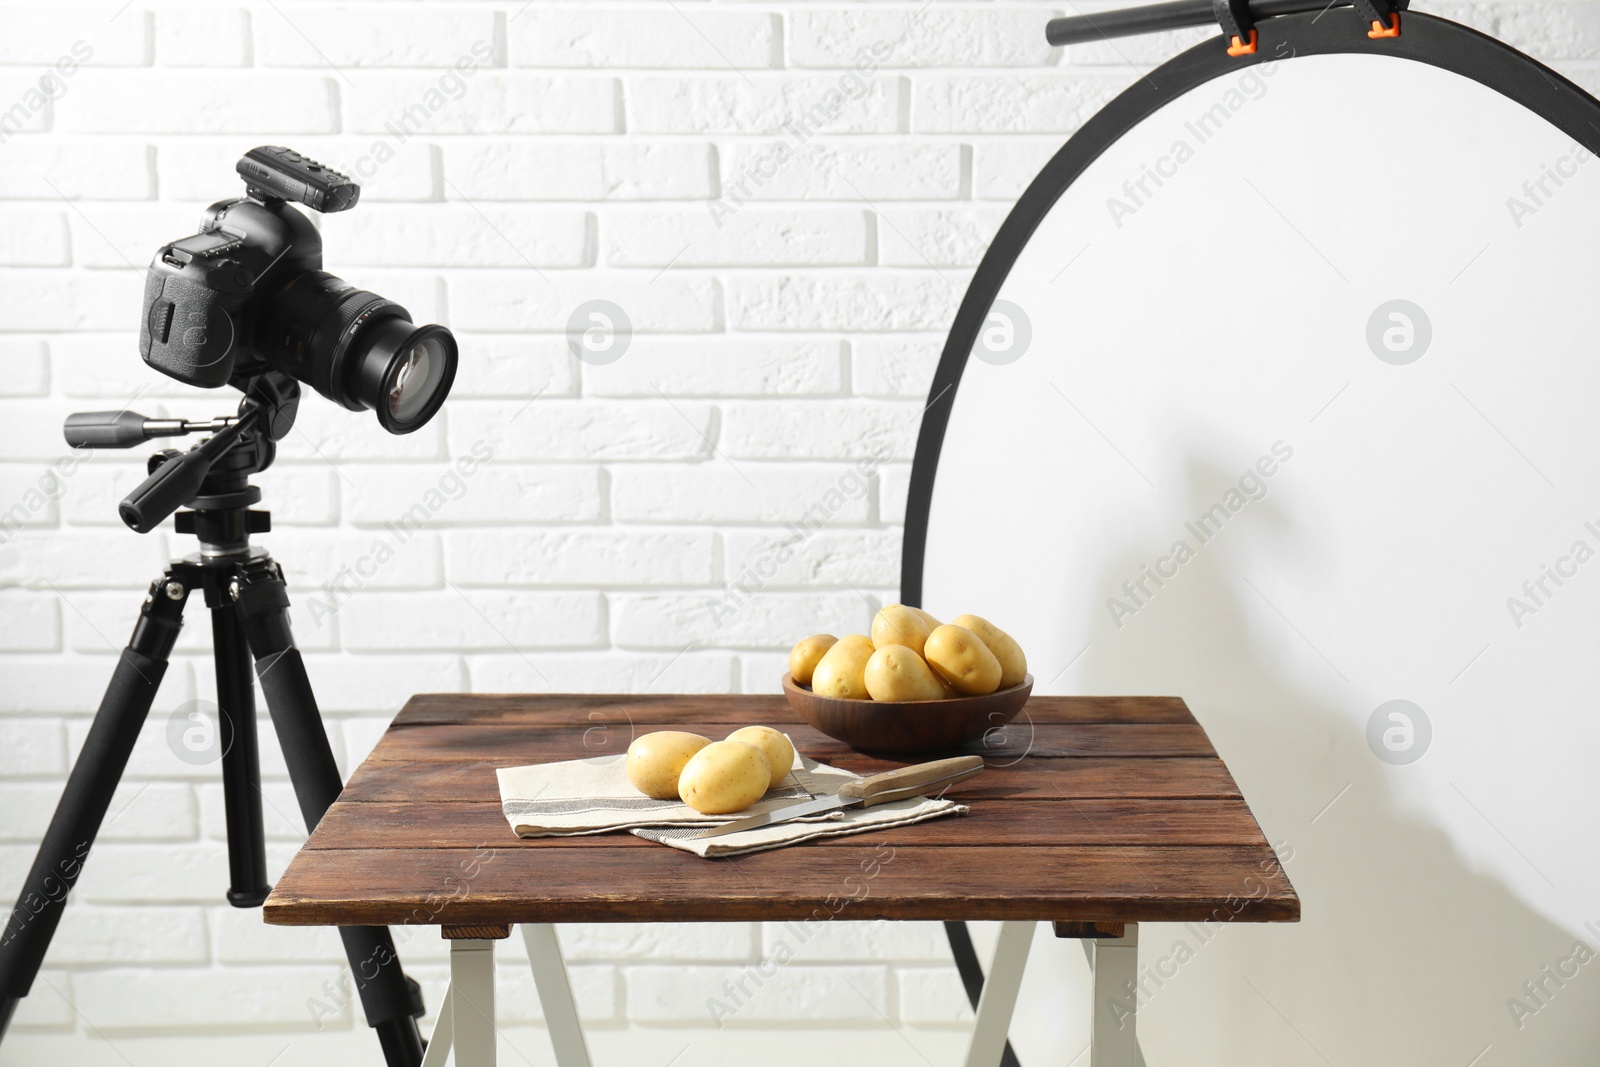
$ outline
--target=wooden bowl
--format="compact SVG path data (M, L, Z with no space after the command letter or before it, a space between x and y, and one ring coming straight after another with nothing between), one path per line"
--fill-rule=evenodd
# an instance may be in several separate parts
M960 697L934 701L882 701L846 699L816 695L809 686L799 685L787 671L781 681L788 702L808 724L864 753L900 754L959 749L981 739L988 731L1004 726L1017 716L1029 698L1035 680L1029 673L1019 685L982 696Z

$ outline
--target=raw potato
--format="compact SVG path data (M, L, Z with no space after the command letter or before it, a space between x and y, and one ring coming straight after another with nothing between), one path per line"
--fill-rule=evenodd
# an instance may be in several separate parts
M962 626L946 624L931 632L925 647L925 656L930 666L962 695L981 695L993 692L999 687L1002 670L997 658L974 632Z
M914 607L910 609L917 613L928 627L930 632L942 625L941 621L926 611L920 608Z
M746 743L761 749L769 761L771 772L768 788L775 788L790 774L794 759L794 749L790 741L781 731L765 726L749 726L730 733L726 740Z
M818 634L803 639L792 648L789 658L789 667L792 678L798 684L811 684L815 668L826 652L839 640L831 634Z
M883 607L876 615L871 625L871 636L875 648L880 650L890 645L907 646L920 656L931 628L914 609L898 604Z
M842 638L831 647L816 666L812 681L813 692L821 695L847 699L871 699L864 682L865 665L875 651L871 637L853 633Z
M982 617L970 614L963 614L951 621L953 625L964 627L977 635L995 656L1001 666L1002 672L998 688L1005 689L1020 684L1027 674L1026 656L1020 646L1011 636Z
M890 644L877 649L868 662L864 673L865 683L871 697L877 701L927 701L944 699L946 689L928 665L916 651L907 646Z
M693 755L684 767L678 783L680 796L686 805L703 814L727 814L741 811L762 797L768 789L772 771L769 761L761 749L741 741L725 740L710 743Z
M692 757L712 742L708 738L692 733L677 731L656 731L639 736L630 744L626 759L626 773L631 784L646 796L662 800L680 800L679 785L681 772Z

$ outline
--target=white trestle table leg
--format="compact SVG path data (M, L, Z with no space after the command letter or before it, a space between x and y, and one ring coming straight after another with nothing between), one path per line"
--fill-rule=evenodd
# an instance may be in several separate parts
M1089 1067L1144 1067L1136 1032L1138 944L1137 923L1126 923L1123 937L1085 939L1084 944L1093 974L1093 1007Z
M421 1067L445 1067L453 1042L453 1000L451 992L447 989L433 1032L428 1044Z
M494 941L473 939L451 940L449 1001L451 1008L452 1030L456 1067L496 1067L496 1039L494 997Z
M521 928L528 953L535 983L558 1067L590 1067L591 1062L554 926L547 924L522 924Z
M1000 1064L1036 925L1034 921L1006 921L1001 924L996 951L980 997L965 1067L996 1067Z

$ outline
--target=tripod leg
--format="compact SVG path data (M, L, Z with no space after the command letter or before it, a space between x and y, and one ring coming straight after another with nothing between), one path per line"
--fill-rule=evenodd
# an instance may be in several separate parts
M255 701L251 657L238 609L225 590L208 588L208 601L211 605L219 723L223 748L222 765L231 885L226 897L236 908L260 907L272 889L267 877Z
M308 830L314 830L343 787L299 650L294 645L287 612L288 596L279 568L269 559L257 558L245 566L238 599L257 672ZM420 1067L424 1047L416 1021L424 1012L419 987L403 973L390 932L385 927L341 927L340 932L369 1025L376 1029L389 1067Z
M0 1038L21 998L29 994L61 916L69 892L77 881L163 677L182 622L182 613L194 576L182 565L176 565L153 586L128 645L123 651L111 679L0 942Z

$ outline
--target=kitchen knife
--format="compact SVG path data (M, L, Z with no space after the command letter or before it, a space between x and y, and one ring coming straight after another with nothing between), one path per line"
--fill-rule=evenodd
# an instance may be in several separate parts
M973 755L939 760L873 775L841 786L837 794L823 795L729 823L684 835L681 839L696 840L716 837L789 821L798 818L856 806L867 807L938 791L976 776L985 768L982 756Z

